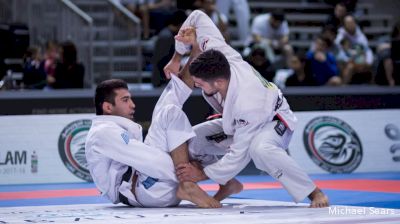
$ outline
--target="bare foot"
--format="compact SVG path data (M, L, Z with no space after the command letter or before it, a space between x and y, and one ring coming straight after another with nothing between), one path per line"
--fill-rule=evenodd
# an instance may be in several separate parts
M328 207L329 205L329 200L327 196L318 188L317 188L309 195L309 199L311 200L310 208L317 208Z
M230 180L224 185L220 185L220 189L218 191L214 196L215 199L219 201L221 201L226 198L233 194L235 194L240 192L243 190L243 186L236 178Z
M184 182L179 184L179 187L177 193L177 197L182 200L187 200L192 202L198 206L198 207L205 208L219 208L223 206L218 201L211 197L205 192L196 184L192 182Z

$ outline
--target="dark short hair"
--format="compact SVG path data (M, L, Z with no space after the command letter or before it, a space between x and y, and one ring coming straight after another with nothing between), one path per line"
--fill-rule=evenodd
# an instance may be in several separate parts
M275 20L282 22L285 21L285 15L283 11L281 10L276 10L272 12L271 15L274 19Z
M218 78L230 79L230 66L228 61L224 55L218 50L211 49L203 52L195 59L192 62L189 67L189 71L191 75L195 77L200 78L206 81L210 81L214 80Z
M95 93L95 97L94 101L96 110L96 115L103 115L103 111L102 106L104 102L108 102L114 105L115 105L115 97L116 95L115 90L120 89L128 89L127 83L125 81L118 79L109 79L111 80L106 80L100 83L97 87Z
M326 35L320 34L319 34L316 39L320 39L321 41L325 43L326 47L332 47L333 43Z

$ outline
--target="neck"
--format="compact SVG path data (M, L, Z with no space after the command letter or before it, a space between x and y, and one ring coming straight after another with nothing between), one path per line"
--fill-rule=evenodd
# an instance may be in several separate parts
M225 82L224 83L219 90L219 92L224 100L225 100L227 95L229 84L229 80L228 80Z

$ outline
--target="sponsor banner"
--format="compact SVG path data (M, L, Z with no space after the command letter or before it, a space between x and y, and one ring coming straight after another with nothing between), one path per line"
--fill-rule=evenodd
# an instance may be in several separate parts
M95 116L92 114L80 114L78 115L38 115L16 116L0 116L0 184L42 183L56 183L77 182L92 181L87 167L84 149L86 135L91 125L91 119Z
M326 111L304 112L296 112L299 121L289 147L289 154L309 173L340 173L394 171L400 171L400 110L355 110L351 111Z
M340 173L365 172L400 171L400 110L355 110L353 111L328 111L296 112L299 121L288 149L291 156L309 173ZM59 183L92 181L87 166L84 150L85 138L90 127L93 114L78 114L76 115L36 115L14 116L0 116L0 184L51 183Z

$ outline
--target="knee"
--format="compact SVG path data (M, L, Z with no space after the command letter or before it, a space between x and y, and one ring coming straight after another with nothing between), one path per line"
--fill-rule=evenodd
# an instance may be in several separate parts
M264 156L268 155L268 151L270 151L274 149L275 148L274 143L267 139L265 139L265 136L263 136L259 135L261 136L256 136L253 140L250 145L249 150L250 155L253 160L260 157L261 156L266 157Z

